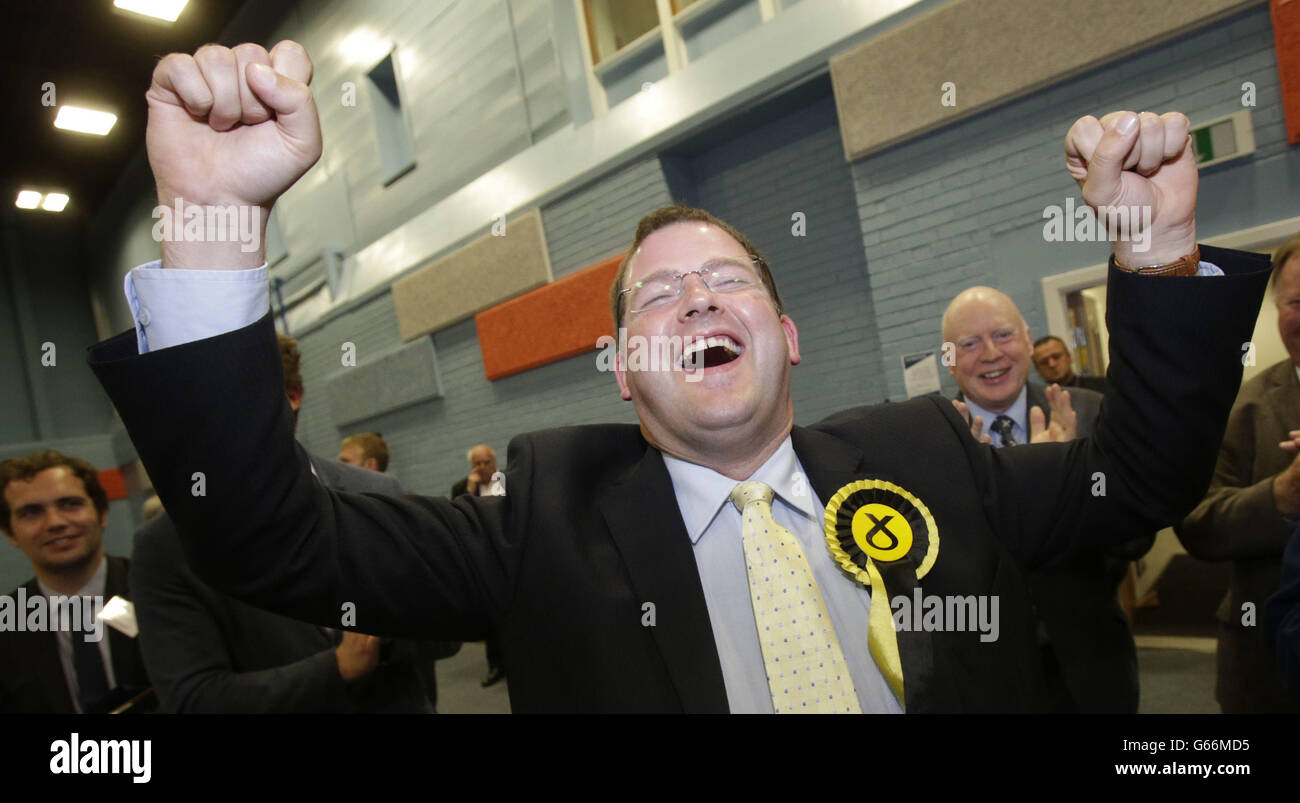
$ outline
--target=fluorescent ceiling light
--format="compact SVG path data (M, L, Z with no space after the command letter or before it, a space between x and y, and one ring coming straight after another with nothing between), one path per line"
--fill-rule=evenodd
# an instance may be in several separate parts
M42 209L53 212L60 212L65 208L69 200L69 195L62 193L52 193L45 194L44 201L41 206Z
M56 128L103 136L110 132L118 117L112 113L65 105L60 107L54 123Z
M27 209L33 209L37 207L42 197L41 193L29 190L21 190L18 194L15 204L18 208Z
M392 49L392 43L373 29L366 27L362 27L354 30L337 43L337 47L342 56L351 63L369 67L385 57Z
M175 21L187 4L188 0L114 0L114 6L120 9L145 16L163 20L170 23Z

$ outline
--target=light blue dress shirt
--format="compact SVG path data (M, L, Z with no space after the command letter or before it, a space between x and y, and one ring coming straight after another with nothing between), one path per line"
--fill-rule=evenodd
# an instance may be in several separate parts
M738 482L703 466L663 455L687 532L692 542L723 675L730 710L734 713L773 713L773 707L751 601L743 548L741 514L728 499ZM823 529L824 508L811 488L788 435L779 448L748 480L766 483L776 493L771 507L774 519L798 538L829 613L864 713L902 713L902 708L870 655L867 638L870 597L867 589L844 574L829 553Z

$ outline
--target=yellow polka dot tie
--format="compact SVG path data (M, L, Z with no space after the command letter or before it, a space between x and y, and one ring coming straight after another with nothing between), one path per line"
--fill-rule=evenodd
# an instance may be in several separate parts
M861 713L858 698L832 623L797 537L776 523L770 510L774 491L763 482L739 483L729 497L743 517L742 537L752 604L774 710L778 713Z

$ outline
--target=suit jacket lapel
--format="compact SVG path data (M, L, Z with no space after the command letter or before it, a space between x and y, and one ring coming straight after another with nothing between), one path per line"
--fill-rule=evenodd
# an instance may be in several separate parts
M1051 419L1051 407L1047 400L1045 389L1031 382L1026 382L1026 407L1025 412L1026 418L1024 423L1027 441L1031 434L1030 421L1030 410L1037 405L1044 413L1044 425L1050 425Z
M635 590L642 599L655 601L657 626L652 629L686 713L724 713L729 710L722 673L694 553L678 507L669 474L659 451L648 446L644 456L623 479L602 492L598 503L629 572Z
M30 655L25 659L31 662L30 672L37 678L43 695L48 702L50 713L76 713L59 655L57 636L53 631L48 630L43 632L28 632L24 634L30 646ZM34 578L25 586L27 598L44 595Z
M113 671L117 686L131 688L144 687L148 685L147 678L135 639L106 624L105 628L109 641ZM125 559L106 556L108 568L105 586L105 603L114 596L121 596L129 600L130 596L128 582L129 566Z
M792 444L803 468L808 474L809 481L823 504L827 504L838 490L848 484L868 477L890 479L888 471L871 465L861 450L837 438L819 431L795 427L792 432ZM912 631L899 631L897 635L905 696L904 709L910 712L926 710L934 688L935 664L933 639L929 633L919 629ZM891 593L910 595L916 577L913 573L907 587L891 588Z

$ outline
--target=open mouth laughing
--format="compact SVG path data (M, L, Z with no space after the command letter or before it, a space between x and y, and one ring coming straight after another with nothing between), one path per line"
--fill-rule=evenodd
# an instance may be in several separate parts
M737 359L745 350L744 346L738 343L730 335L712 335L692 338L690 343L683 351L681 362L682 368L687 371L703 370L728 364Z

